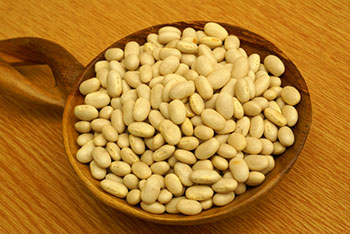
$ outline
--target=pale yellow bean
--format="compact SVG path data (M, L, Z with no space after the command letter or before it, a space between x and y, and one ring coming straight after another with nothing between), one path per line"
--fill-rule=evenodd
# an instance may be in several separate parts
M169 107L169 116L173 123L177 124L181 124L185 121L186 117L186 109L184 103L179 100L174 100L170 102Z
M198 159L206 159L210 157L215 154L218 149L220 145L218 141L214 138L211 139L206 141L202 143L196 148L195 153L195 154Z
M143 154L145 150L145 143L143 139L130 134L129 137L129 143L132 150L137 154Z
M109 48L109 50L108 48L104 54L104 56L108 61L115 60L119 61L123 58L124 54L124 51L122 49L118 48Z
M192 81L189 81L185 82L181 82L176 84L170 92L169 95L171 99L182 99L192 95L194 93L195 89L194 82Z
M297 123L298 119L298 113L296 109L292 106L288 105L284 105L286 106L282 107L282 114L286 117L287 121L287 125L290 127L292 127Z
M258 96L262 95L269 87L270 85L270 79L269 75L265 74L262 75L256 78L255 83L254 81L255 87L255 95Z
M299 92L295 87L290 86L286 86L282 88L281 94L282 100L289 105L295 105L299 103L301 99L301 96Z
M228 138L228 144L229 144L234 147L237 151L242 151L246 146L246 141L245 136L239 133L232 133Z
M277 141L273 143L274 149L272 154L275 155L279 155L285 152L286 148L285 146L280 143L280 142Z
M278 128L270 121L265 119L264 122L264 136L269 140L272 142L276 141L277 139L278 132Z
M162 189L160 192L160 193L157 200L162 204L166 204L167 203L173 198L173 194L166 189Z
M153 151L150 150L146 150L142 155L140 159L140 161L145 163L145 164L149 166L153 164L154 160L153 162Z
M273 55L269 55L265 57L264 61L264 65L267 70L275 76L279 76L283 74L285 70L285 67L283 63L277 56Z
M129 147L130 145L129 138L129 134L127 133L124 133L120 134L117 141L117 145L121 148Z
M122 118L125 125L128 126L132 123L134 122L133 113L133 111L135 103L133 100L128 100L127 102L123 104L122 112L123 116L123 118Z
M100 146L102 147L106 145L107 144L107 140L104 137L102 133L100 134L101 133L96 133L94 137L93 142L95 146Z
M131 168L133 173L139 178L141 179L145 179L149 178L152 174L152 172L150 168L146 163L142 162L135 162L132 166Z
M165 185L168 190L173 194L176 196L181 196L184 190L184 188L179 178L176 174L172 173L165 175Z
M259 154L261 152L262 148L262 144L259 140L258 138L252 137L246 137L246 141L247 143L246 147L243 151L246 153L251 154Z
M256 116L260 114L261 112L261 106L255 101L249 101L245 103L244 102L243 107L245 115L250 116Z
M217 112L221 114L225 119L231 119L233 115L234 111L233 98L231 94L227 93L223 92L225 93L221 93L217 96L216 103L216 108Z
M269 160L269 164L267 168L261 171L261 173L263 173L265 175L272 170L273 170L273 169L275 166L275 161L273 157L269 155L265 157L269 158L267 159Z
M128 131L132 134L139 137L143 137L148 138L146 137L151 137L154 135L155 131L154 127L151 125L147 123L143 122L132 122L128 127Z
M215 130L222 130L225 126L225 118L220 114L214 110L210 109L204 109L201 114L201 118L204 124Z
M163 145L153 153L153 160L156 161L163 161L167 159L173 154L175 150L175 146L171 145Z
M207 35L211 36L216 37L223 41L228 37L228 33L225 28L218 24L213 22L208 22L210 23L206 23L204 27L204 31Z
M215 192L220 193L227 193L232 192L236 189L238 185L237 181L232 178L223 178L221 179L211 186Z
M226 121L224 129L223 129L215 132L218 134L226 134L231 133L235 130L236 126L236 124L234 120L231 119Z
M191 175L190 178L192 181L193 182L199 184L212 184L218 181L221 177L215 170L201 169L196 169L198 170L194 170Z
M159 195L160 191L160 185L157 179L153 177L151 177L147 179L145 184L142 190L141 191L141 198L142 202L149 204L150 204L154 203L157 199Z
M225 60L229 63L233 64L238 58L242 57L241 53L239 52L237 48L231 48L227 50L225 56ZM234 78L236 78L235 76Z
M249 69L249 65L248 58L243 56L241 56L234 61L233 65L232 72L231 76L238 79L247 76Z
M209 82L214 90L222 88L229 80L231 77L230 72L226 69L217 69L208 75L207 78Z
M184 186L192 186L193 184L193 183L190 178L191 173L192 175L192 170L190 166L187 164L180 162L176 162L173 167L174 169L175 174L178 176L181 182Z
M159 130L163 137L166 142L171 145L175 145L178 144L181 138L181 131L179 127L169 120L166 120L166 119L162 121L159 126Z
M204 44L208 46L209 48L213 49L222 45L222 40L221 40L218 38L210 36L203 36L205 37L200 38L199 42L200 44Z
M149 100L148 100L144 98L138 98L135 103L133 111L133 117L135 121L139 122L143 121L147 118L151 108L151 104L150 104Z
M276 110L272 108L269 107L265 109L264 112L265 117L273 123L280 127L285 126L287 123L287 119L281 113Z
M187 136L189 137L182 137L177 145L178 148L188 150L192 150L196 149L199 144L199 140L195 137Z
M141 191L138 189L133 189L127 194L126 201L129 203L127 204L133 205L137 205L141 200Z
M111 125L116 129L119 134L124 132L125 128L125 126L123 118L123 113L120 109L116 109L112 112L111 117Z
M97 108L91 105L77 105L74 109L74 113L77 118L81 120L89 121L94 119L98 117L98 113Z
M263 135L264 131L264 121L262 117L258 115L254 117L253 117L250 122L250 126L249 135L253 137L259 138Z
M197 160L194 154L190 151L185 150L181 149L177 149L174 153L175 158L179 161L190 165L194 164Z
M197 52L198 48L197 44L191 41L183 40L181 40L176 43L176 48L182 52L182 53L186 53L193 54Z
M188 136L192 136L194 132L193 126L189 118L185 118L184 122L181 125L181 130L184 135Z
M234 97L233 98L234 113L234 117L237 119L239 119L243 118L244 114L244 110L242 105L238 99Z
M162 161L154 163L150 166L153 173L154 174L163 175L167 173L170 169L170 167L168 163L164 161Z
M94 161L97 165L98 167L102 168L106 168L110 166L111 164L111 158L109 154L108 153L105 148L99 147L95 147L92 152L92 156Z
M240 41L238 37L233 35L229 35L225 40L224 45L227 50L234 48L234 49L238 49L240 45Z
M125 74L124 79L131 88L135 88L140 84L142 83L140 79L139 71L127 71ZM107 84L108 86L108 83Z
M256 53L251 54L248 58L249 65L249 69L253 71L255 74L258 71L260 63L260 55Z
M107 141L113 142L117 141L118 137L118 133L116 129L111 125L104 125L102 128L102 133L104 137Z
M195 81L196 89L197 91L203 99L208 99L212 97L213 95L213 89L209 81L203 76L198 76L198 77Z
M194 185L196 186L192 186L187 189L185 194L187 199L201 201L209 199L213 196L214 192L213 190L210 186L202 185Z
M246 184L244 183L238 183L238 185L234 192L235 194L239 195L245 192L246 192Z
M100 87L100 83L99 79L95 78L91 78L82 82L79 87L79 90L82 95L88 95L86 94L91 93L97 91Z
M192 167L192 169L193 171L203 169L209 170L213 170L214 168L212 162L209 160L200 160L196 162Z
M106 169L101 167L97 165L97 164L94 160L92 161L91 161L89 166L90 168L90 170L92 177L98 180L101 180L105 178L106 174Z
M91 130L91 123L87 121L79 121L75 123L74 126L75 130L79 132L80 133L89 133Z
M278 131L278 139L281 144L287 147L292 145L293 144L295 139L293 131L288 127L286 126L282 126Z
M234 192L231 192L227 193L216 193L213 197L213 203L217 206L224 206L228 204L229 203L234 200L235 196L235 194Z
M208 127L204 125L199 125L195 127L194 131L194 135L198 138L202 140L207 140L211 139L214 135L214 131L213 129Z
M156 84L152 89L151 87L150 102L153 109L158 109L160 104L162 101L162 94L164 87L162 84Z
M250 186L256 186L262 183L265 179L265 175L263 173L256 171L251 171L250 173L249 171L249 176L246 182L245 183Z
M99 133L102 132L102 128L106 125L111 125L111 122L108 120L102 118L98 118L91 121L91 129L94 131Z
M176 206L177 210L175 211L178 211L183 214L188 215L194 215L198 214L202 211L202 207L200 203L198 201L186 199L185 198L183 199L179 199L179 201L177 201L177 205Z
M224 47L218 47L216 48L212 51L215 58L217 62L220 62L224 60L226 51Z
M112 106L106 106L104 107L100 110L99 115L100 118L109 119L111 118L111 115L113 111L114 110Z
M217 154L225 158L231 158L235 157L235 156L237 153L236 149L232 146L230 144L222 143L219 147L217 151Z
M214 167L215 168L222 171L222 170L226 170L228 167L228 161L224 158L220 156L216 155L212 157L211 156L211 160Z
M272 154L274 147L273 148L273 144L270 140L263 138L258 139L261 141L262 145L262 151L259 153L263 155L268 155Z
M126 197L128 190L124 184L111 180L109 180L105 179L100 182L100 185L103 190L117 197L122 198Z
M248 134L250 127L250 119L248 117L244 116L244 117L240 119L236 122L236 126L235 133L239 133L243 135L244 136L246 136Z
M93 139L93 134L89 133L84 133L78 136L76 141L79 146L83 146L84 145L88 142Z
M162 121L163 119L164 121L164 118L160 112L156 110L151 110L149 114L148 119L151 125L158 130L159 130L159 126Z
M159 66L159 71L161 75L165 75L170 74L175 72L178 67L180 63L179 58L175 56L171 55L171 56L166 57L161 63Z
M202 55L198 57L197 57L196 61L193 64L194 69L201 75L205 76L206 77L214 71L214 67L207 56Z
M250 91L247 80L242 78L240 79L238 79L235 85L234 90L236 96L241 103L247 102L250 98Z
M261 171L267 168L269 164L269 160L266 156L256 155L249 155L244 158L244 159L248 166L251 171Z
M237 182L244 182L248 179L249 173L249 169L247 163L243 160L245 159L234 158L230 160L229 165L230 170L234 178Z
M130 165L134 165L133 164L139 161L139 157L129 148L127 148L125 147L121 149L120 154L122 160Z
M109 154L114 161L119 161L121 159L120 154L120 149L118 145L116 143L112 142L108 142L106 146L106 149Z
M130 174L131 170L131 168L129 164L125 162L121 161L115 161L111 163L110 168L111 171L118 176L120 176L122 177L128 174Z
M137 189L139 184L139 179L133 174L129 174L125 176L124 176L123 180L123 184L129 189L131 190L133 189Z

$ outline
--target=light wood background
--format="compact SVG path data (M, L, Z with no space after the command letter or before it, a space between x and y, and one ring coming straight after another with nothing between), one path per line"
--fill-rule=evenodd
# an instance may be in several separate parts
M85 65L110 44L131 33L154 24L187 20L215 20L240 26L259 34L271 41L284 52L297 66L307 82L312 99L313 115L313 124L308 140L298 160L286 178L259 204L241 215L209 224L194 226L169 226L150 223L126 216L105 205L95 198L80 182L73 172L65 155L61 134L61 109L28 101L0 87L0 205L0 233L208 233L345 233L350 231L350 133L350 76L350 0L280 1L267 0L245 1L201 1L157 0L139 1L69 1L1 0L0 5L0 40L16 37L31 36L40 37L54 41L63 46ZM43 66L17 68L21 73L30 77L36 83L48 88L53 87L54 83L49 69Z

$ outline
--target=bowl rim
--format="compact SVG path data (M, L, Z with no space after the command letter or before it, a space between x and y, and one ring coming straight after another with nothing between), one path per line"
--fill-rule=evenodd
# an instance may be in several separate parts
M259 202L263 197L283 179L294 164L303 148L311 128L312 116L311 100L306 82L292 61L278 48L270 41L259 35L246 29L226 23L213 21L177 21L179 22L157 24L137 31L121 38L105 49L93 59L91 61L76 79L66 102L64 109L62 121L63 126L62 131L65 150L71 166L75 172L82 181L89 191L93 193L99 200L125 214L133 216L145 220L158 223L179 225L197 224L210 222L232 215L235 211L235 215L245 211L245 210ZM70 145L69 128L68 124L72 111L72 100L75 98L79 85L91 67L93 65L97 62L107 49L113 47L123 40L127 40L130 36L144 32L152 31L152 29L170 25L172 26L181 24L192 25L203 25L208 22L216 22L224 27L229 26L248 33L258 39L263 41L271 46L273 50L284 56L295 68L304 82L305 90L299 90L308 96L309 100L307 111L308 123L309 123L304 130L304 136L296 152L296 155L288 165L282 169L280 173L275 175L267 184L243 202L232 207L229 207L221 212L217 212L207 217L197 216L199 215L189 216L173 214L169 214L174 217L169 218L168 216L153 214L137 209L133 206L126 204L126 206L118 204L118 206L115 201L116 197L106 193L96 187L84 174L78 166L78 162L72 152Z

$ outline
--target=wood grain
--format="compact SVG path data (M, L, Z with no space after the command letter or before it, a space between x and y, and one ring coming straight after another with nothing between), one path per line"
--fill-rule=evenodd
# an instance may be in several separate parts
M313 107L313 124L307 143L293 168L285 179L259 204L241 215L209 224L185 227L154 224L125 216L97 200L81 183L73 172L65 155L61 135L61 109L24 100L20 94L16 95L0 87L0 138L0 175L3 180L0 186L0 232L5 233L190 233L204 232L209 233L282 233L343 233L350 228L349 224L350 214L349 183L350 177L348 156L350 152L349 133L350 112L349 85L350 50L349 39L350 2L346 0L284 1L183 1L89 1L67 1L52 1L0 2L0 40L16 37L33 36L55 41L66 49L85 65L101 51L122 37L136 31L154 24L186 20L212 20L224 22L246 28L263 36L274 43L295 63L308 84ZM52 76L47 67L19 67L20 73L31 77L36 84L48 89L53 87Z

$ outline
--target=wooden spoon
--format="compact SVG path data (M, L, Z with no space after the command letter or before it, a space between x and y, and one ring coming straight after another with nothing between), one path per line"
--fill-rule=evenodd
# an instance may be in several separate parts
M305 81L294 64L286 55L270 42L258 35L242 28L219 22L231 34L238 36L242 46L248 54L257 53L263 58L271 53L281 58L287 70L281 77L283 86L292 85L298 89L301 94L301 101L296 108L299 114L299 121L293 129L295 136L295 144L288 148L286 152L275 158L276 166L266 177L264 183L256 187L250 188L243 194L236 197L234 201L224 207L214 207L194 216L188 216L177 214L167 214L157 215L149 213L136 206L129 206L124 199L120 199L104 192L99 186L99 182L91 176L88 166L80 163L74 158L79 147L76 143L77 133L74 128L74 124L77 120L73 112L75 106L83 103L83 97L79 92L79 84L84 80L95 76L94 65L97 61L104 59L104 50L84 68L76 59L63 48L51 42L36 38L20 38L0 41L0 57L5 61L0 61L0 72L8 74L16 74L16 79L21 79L21 82L15 82L12 78L1 76L0 81L1 87L5 84L13 90L20 89L29 96L39 93L36 98L60 106L62 102L70 89L65 105L63 119L63 134L65 149L69 160L74 170L91 192L105 203L124 213L149 221L165 224L179 224L184 225L206 223L243 212L257 203L285 176L295 162L303 147L311 126L312 113L310 96ZM57 81L57 85L62 94L61 97L52 97L38 87L32 87L27 78L19 76L9 64L15 65L28 64L43 64L49 64ZM123 48L128 41L134 40L141 44L145 44L148 33L157 33L158 29L166 25L172 25L182 30L187 27L192 27L197 30L203 30L206 21L194 21L155 25L132 34L123 38L107 48L116 47Z

